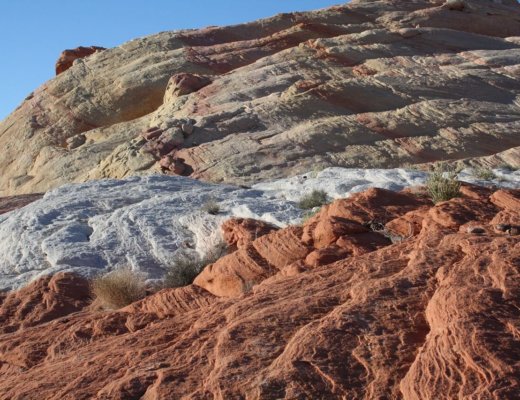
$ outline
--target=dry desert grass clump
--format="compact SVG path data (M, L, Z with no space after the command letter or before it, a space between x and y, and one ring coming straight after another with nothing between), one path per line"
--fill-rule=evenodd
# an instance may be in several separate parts
M310 210L316 207L320 207L328 203L328 196L326 192L322 190L313 190L310 194L303 196L300 200L298 204L299 208L305 210Z
M123 307L144 297L146 293L146 288L144 279L140 274L128 269L120 269L94 278L91 284L91 290L95 300L97 300L104 309L118 309Z
M213 199L211 199L204 203L202 207L203 211L204 211L211 215L215 215L219 214L220 210L220 205Z
M475 167L477 168L473 168L472 172L475 177L482 180L492 180L496 178L496 176L492 169L484 167Z
M460 197L460 189L461 185L457 178L458 176L458 171L454 170L449 170L442 166L435 169L430 175L426 183L427 190L432 200L435 204L440 202L449 200L455 197Z
M227 253L227 245L223 242L219 242L214 245L212 249L208 251L204 257L201 257L195 254L182 254L177 256L173 263L168 269L164 278L163 286L169 288L183 287L191 284L200 272L208 265L216 262L216 261Z

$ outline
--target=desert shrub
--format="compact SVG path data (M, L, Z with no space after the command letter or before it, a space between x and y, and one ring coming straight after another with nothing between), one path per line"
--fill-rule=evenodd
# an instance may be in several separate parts
M227 245L223 242L219 242L209 251L202 257L195 253L191 254L181 254L176 257L171 265L167 270L164 280L164 287L173 288L186 286L191 284L199 273L208 265L213 263L227 253Z
M94 298L100 302L102 307L106 309L118 309L123 307L144 297L146 293L145 281L141 275L129 269L120 269L94 278L91 283L91 290Z
M206 201L202 207L203 210L209 214L213 215L217 215L220 211L220 207L218 203L213 199L209 199L211 200Z
M472 168L472 174L479 179L484 180L492 180L496 178L496 176L492 170L488 168L482 167Z
M417 171L421 171L420 170L425 168L420 165L421 164L415 164L408 162L406 163L404 163L399 167L407 170Z
M195 278L201 271L204 267L200 259L195 255L191 256L187 255L179 255L168 269L164 279L164 286L171 288L187 286L192 283Z
M457 179L458 172L455 170L448 170L443 167L437 167L430 175L426 183L427 190L433 202L436 203L449 200L449 199L460 196L460 183Z
M313 190L310 194L303 196L300 200L298 204L299 208L304 210L308 210L325 205L328 201L328 197L326 192L322 190Z

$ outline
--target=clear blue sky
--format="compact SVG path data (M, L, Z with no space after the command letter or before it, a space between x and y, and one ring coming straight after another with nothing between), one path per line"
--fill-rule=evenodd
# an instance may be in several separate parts
M168 30L240 23L270 16L281 12L310 10L347 2L343 0L149 0L142 1L135 0L0 0L0 42L2 58L0 65L1 94L0 99L0 120L7 116L27 95L42 83L54 76L54 64L63 49L93 45L112 47L137 37Z

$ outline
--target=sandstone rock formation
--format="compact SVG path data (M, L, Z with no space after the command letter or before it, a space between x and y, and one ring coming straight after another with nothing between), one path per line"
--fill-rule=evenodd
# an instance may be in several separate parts
M163 290L119 311L101 313L84 310L48 321L34 319L36 325L0 335L0 399L154 399L175 398L198 399L351 399L514 399L520 397L520 355L518 347L520 323L520 238L494 229L498 224L519 224L520 191L487 189L465 184L462 197L432 206L422 197L409 191L393 193L377 188L331 204L301 227L290 227L253 238L248 232L253 223L231 222L241 247L232 255L205 269L202 284L214 294L198 286ZM48 285L47 281L6 296L22 302ZM309 263L309 253L332 248L339 257ZM47 310L42 297L33 296L35 309ZM67 277L61 277L63 300L67 295ZM240 290L233 283L245 278L251 281ZM387 237L390 232L404 237L391 243ZM469 233L468 227L479 227L481 233ZM16 316L11 312L10 325L16 326ZM376 233L370 228L379 224L384 228ZM224 273L229 284L214 284L223 278ZM5 315L4 301L0 305L0 315Z
M219 226L231 217L242 218L224 224L223 239L227 240L232 248L248 247L248 242L280 227L300 223L305 212L298 207L299 200L314 189L325 190L331 199L340 198L374 187L396 190L424 184L427 174L423 172L399 169L391 170L363 170L331 168L319 172L258 184L248 188L209 184L191 178L160 176L135 177L124 180L104 180L64 186L47 193L44 198L25 207L0 216L0 289L18 288L38 277L63 271L74 272L87 277L110 269L130 267L140 271L150 279L161 279L176 258L186 254L192 257L203 257L212 252L222 239ZM461 180L500 187L520 187L520 171L515 172L495 170L496 180L485 182L477 179L465 170L460 175ZM309 256L317 261L324 258L331 259L330 249L321 249ZM215 216L207 212L204 206L209 202L218 203L219 211ZM363 243L352 243L352 252L359 254L366 247ZM324 230L344 229L342 223L333 223ZM371 234L365 234L357 238L374 238ZM260 219L265 222L250 222L251 218ZM330 240L325 237L319 241Z
M520 5L514 0L465 0L461 2L438 0L355 0L347 4L314 12L285 14L242 25L160 33L77 59L71 67L36 90L0 126L0 195L41 192L65 183L105 177L121 178L131 175L164 172L199 177L207 180L243 183L292 175L327 166L388 167L446 159L477 158L477 162L495 166L506 163L519 167L520 95ZM159 153L140 134L156 127L168 134ZM181 135L176 129L188 120L196 122Z
M58 273L52 276L47 276L40 279L16 292L0 293L0 334L10 333L28 327L38 325L87 308L91 304L89 282L84 278L64 273Z
M79 59L84 58L98 51L107 50L102 47L95 46L85 47L81 46L74 49L68 49L63 51L60 56L56 63L56 75L60 74L71 68L75 60Z

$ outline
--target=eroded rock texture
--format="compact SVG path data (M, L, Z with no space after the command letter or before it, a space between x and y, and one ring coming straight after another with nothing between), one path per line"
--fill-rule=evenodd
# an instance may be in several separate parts
M75 60L79 59L84 58L98 51L106 50L105 48L96 46L92 46L88 47L81 46L74 49L68 49L63 51L60 56L56 63L56 75L61 74L72 66Z
M0 126L0 195L44 191L67 182L106 177L123 177L160 171L234 183L285 176L326 166L393 167L407 163L423 163L443 159L478 158L478 163L519 165L520 4L513 0L463 0L459 6L439 0L393 1L357 0L345 5L314 12L282 14L269 19L236 26L160 33L74 60L74 65L36 90ZM160 152L140 135L152 128L161 129ZM193 118L194 125L182 131L182 125Z
M116 312L93 313L86 310L0 336L0 399L157 399L174 398L197 399L445 399L512 399L520 397L520 348L519 344L520 318L520 236L495 230L496 226L519 224L520 191L508 190L495 191L465 184L462 197L432 206L422 195L374 189L331 204L304 225L270 232L250 221L239 220L226 225L230 242L240 243L239 249L205 269L195 285L179 289L166 289ZM332 259L308 256L320 251L339 256ZM30 295L22 291L6 296L21 299ZM264 233L257 237L250 235L259 228ZM36 284L37 291L47 284Z

